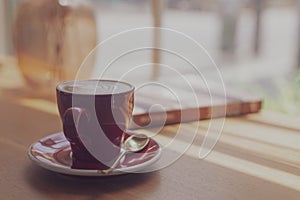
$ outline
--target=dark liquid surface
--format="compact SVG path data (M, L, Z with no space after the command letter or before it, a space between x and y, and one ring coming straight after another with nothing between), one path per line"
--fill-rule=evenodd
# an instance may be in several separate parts
M88 80L84 81L76 81L68 82L64 83L59 86L58 85L58 90L65 92L74 94L91 95L100 95L117 94L127 92L131 90L132 90L132 86L128 84L121 82L116 82L107 80L103 81L93 80Z

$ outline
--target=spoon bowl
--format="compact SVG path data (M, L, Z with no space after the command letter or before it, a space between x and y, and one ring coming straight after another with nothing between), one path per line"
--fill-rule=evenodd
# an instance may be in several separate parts
M143 134L139 134L137 135L132 135L125 140L124 146L121 151L121 153L109 169L104 170L100 170L101 173L107 174L114 170L120 161L123 156L128 153L131 153L140 151L144 149L148 144L150 140L151 139L147 136Z

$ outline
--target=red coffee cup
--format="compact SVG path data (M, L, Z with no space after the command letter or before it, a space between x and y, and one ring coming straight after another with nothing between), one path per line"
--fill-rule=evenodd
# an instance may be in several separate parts
M109 168L120 152L120 146L132 116L134 100L134 87L128 83L111 80L79 80L77 81L72 81L59 84L56 89L57 97L57 103L63 126L64 135L70 143L72 151L72 168L79 169L105 169Z

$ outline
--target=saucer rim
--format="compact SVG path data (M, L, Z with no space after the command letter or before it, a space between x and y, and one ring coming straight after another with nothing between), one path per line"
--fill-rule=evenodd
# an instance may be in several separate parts
M112 176L124 174L137 172L142 169L156 162L161 156L162 148L161 146L155 139L151 138L150 139L154 141L158 145L158 149L153 157L153 158L142 163L127 167L121 167L123 168L113 170L111 173L107 174L102 173L101 170L79 169L73 169L69 167L52 163L43 162L43 161L35 157L32 153L33 146L40 142L43 139L52 136L63 134L63 132L57 132L48 135L31 144L27 151L27 154L30 160L39 166L50 171L58 173L67 175L82 176Z

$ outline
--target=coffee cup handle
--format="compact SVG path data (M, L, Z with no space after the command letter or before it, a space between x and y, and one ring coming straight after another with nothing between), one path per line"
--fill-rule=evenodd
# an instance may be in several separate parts
M76 129L78 133L79 127L79 125L81 120L87 120L88 123L90 121L90 117L86 109L81 108L77 107L70 107L64 112L63 119L63 127L65 134L67 129L68 130L69 128L67 127L72 127L76 128Z

